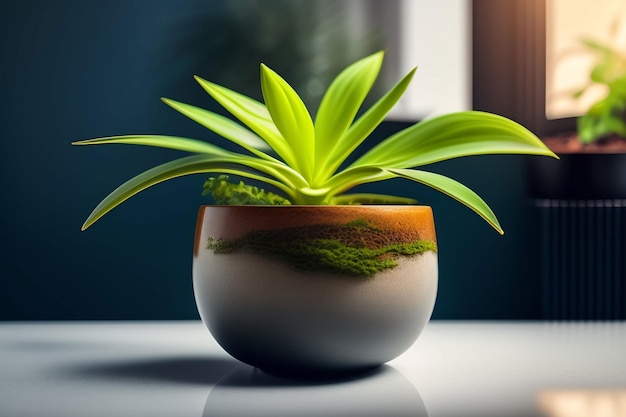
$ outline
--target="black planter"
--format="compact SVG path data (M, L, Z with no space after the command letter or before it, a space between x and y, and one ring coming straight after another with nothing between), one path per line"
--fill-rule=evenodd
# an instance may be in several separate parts
M535 264L542 283L542 317L547 320L622 320L626 318L626 259L623 252L626 247L626 153L571 153L559 155L561 160L549 158L527 158L529 194L533 214L537 220L533 244L536 249Z
M579 200L626 199L626 153L572 153L572 154L559 154L560 159L532 157L527 159L530 198L538 199Z

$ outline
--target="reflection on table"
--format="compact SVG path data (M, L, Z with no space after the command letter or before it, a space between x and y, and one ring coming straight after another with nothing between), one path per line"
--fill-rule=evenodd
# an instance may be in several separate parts
M375 370L349 378L339 380L297 381L270 376L256 369L247 367L235 370L220 380L210 392L205 405L203 417L319 417L323 416L402 417L408 416L421 417L428 416L423 402L413 384L394 368L386 365Z
M503 417L626 417L626 322L533 322L456 322L434 321L429 324L416 343L400 357L375 370L348 378L329 380L297 380L274 377L234 360L220 348L200 322L68 323L0 323L0 417L28 417L42 415L48 417L133 416L168 417L324 416Z

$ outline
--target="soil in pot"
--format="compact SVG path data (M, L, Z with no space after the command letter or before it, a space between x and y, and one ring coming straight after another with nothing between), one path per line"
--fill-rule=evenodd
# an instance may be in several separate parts
M576 132L566 132L542 138L543 142L554 152L558 154L585 153L597 154L618 153L626 153L626 139L617 135L612 135L591 143L587 144L580 141Z

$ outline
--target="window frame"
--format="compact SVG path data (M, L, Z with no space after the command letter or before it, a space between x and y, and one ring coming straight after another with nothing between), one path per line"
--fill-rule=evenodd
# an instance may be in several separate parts
M510 118L522 124L539 136L545 136L561 132L576 130L576 118L546 119L546 0L472 0L472 51L473 55L472 70L472 103L474 109L496 113Z

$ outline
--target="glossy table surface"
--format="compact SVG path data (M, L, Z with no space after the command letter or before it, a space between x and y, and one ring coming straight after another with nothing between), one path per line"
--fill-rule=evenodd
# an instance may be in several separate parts
M626 323L453 322L432 320L414 345L404 354L373 372L349 379L329 381L296 381L272 377L230 358L215 342L200 322L85 322L63 323L0 323L0 416L191 416L198 417L221 416L317 416L394 416L471 417L475 416L626 417Z

